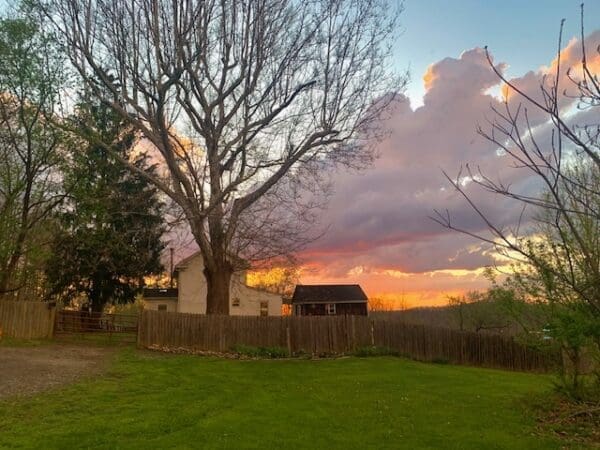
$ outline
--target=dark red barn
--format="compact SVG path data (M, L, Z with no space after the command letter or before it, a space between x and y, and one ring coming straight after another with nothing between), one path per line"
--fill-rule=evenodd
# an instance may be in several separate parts
M318 315L368 315L368 310L367 305L369 300L360 285L355 284L353 285L296 285L292 300L292 311L293 315L303 316Z

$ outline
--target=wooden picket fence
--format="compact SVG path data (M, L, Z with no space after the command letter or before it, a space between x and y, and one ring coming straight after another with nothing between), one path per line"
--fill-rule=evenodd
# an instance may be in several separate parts
M28 301L16 301L0 300L0 335L6 337L22 339L40 339L52 337L55 320L56 308L51 304L42 302Z
M162 312L144 310L140 319L138 333L138 347L176 350L229 352L238 345L287 348L289 355L303 353L318 355L330 355L351 353L366 347L384 347L404 356L421 361L434 361L526 371L545 371L552 365L554 358L518 343L509 337L480 334L397 322L381 321L362 316L320 316L300 317L294 316L272 317L218 316Z

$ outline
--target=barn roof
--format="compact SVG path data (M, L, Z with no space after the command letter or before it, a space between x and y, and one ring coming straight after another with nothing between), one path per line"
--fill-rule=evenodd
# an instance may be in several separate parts
M292 300L292 304L307 303L365 303L369 300L359 284L354 284L350 285L296 285Z

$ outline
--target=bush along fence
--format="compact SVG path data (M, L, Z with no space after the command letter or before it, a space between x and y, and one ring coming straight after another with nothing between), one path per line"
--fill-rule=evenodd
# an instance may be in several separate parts
M368 347L379 347L400 355L421 361L432 361L525 371L547 371L555 360L551 356L520 344L508 337L482 334L396 322L374 320L368 317L357 316L267 317L216 316L163 312L144 310L140 320L138 334L138 346L145 348L169 350L229 352L239 346L265 347L286 349L289 355L301 354L330 355L354 353Z
M14 301L0 300L0 337L6 337L22 339L39 339L50 338L53 336L56 312L56 308L53 303L49 303L32 301Z

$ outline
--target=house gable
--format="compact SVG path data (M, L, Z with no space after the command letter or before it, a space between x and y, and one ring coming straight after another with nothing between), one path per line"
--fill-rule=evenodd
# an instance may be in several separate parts
M368 298L358 283L350 285L297 285L292 298L292 304L308 304L331 303L368 303Z
M300 285L296 286L292 299L292 310L294 315L310 316L319 315L368 315L368 298L360 286L356 284L353 285Z
M178 303L177 310L180 312L206 314L206 306L207 286L204 271L203 257L199 251L182 260L176 265L174 270L177 278L178 290ZM230 315L258 315L265 314L271 316L280 316L282 300L280 295L256 289L246 285L246 271L239 271L232 275L230 287Z

